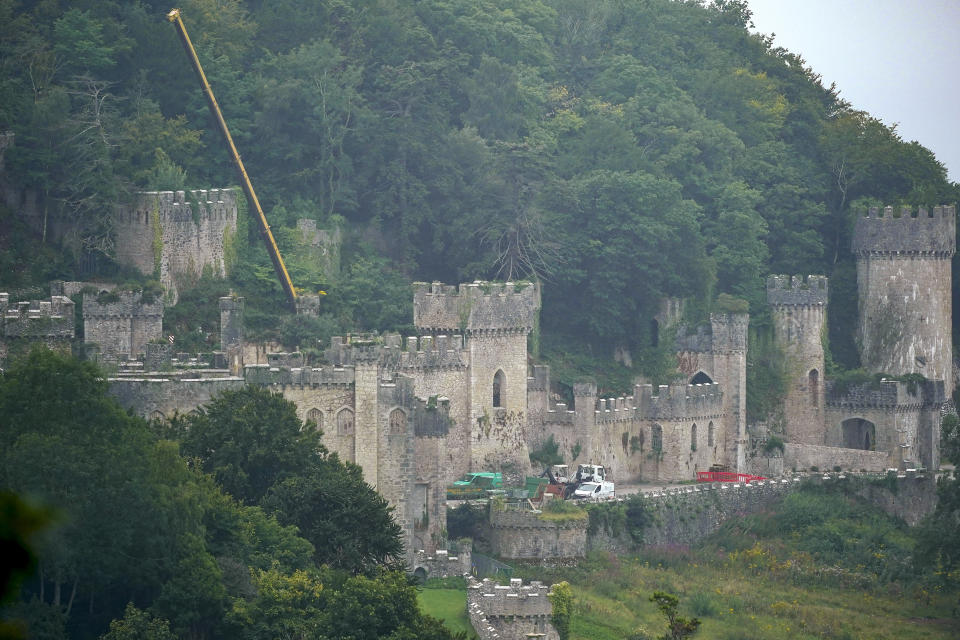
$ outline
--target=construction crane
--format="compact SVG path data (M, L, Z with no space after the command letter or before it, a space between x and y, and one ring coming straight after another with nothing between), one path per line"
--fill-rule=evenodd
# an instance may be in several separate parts
M199 77L208 106L229 148L230 153L240 176L242 189L255 212L260 233L282 286L288 297L292 306L296 311L298 295L287 270L275 240L245 168L196 53L181 17L181 9L172 9L167 15L168 20L175 26L193 67Z

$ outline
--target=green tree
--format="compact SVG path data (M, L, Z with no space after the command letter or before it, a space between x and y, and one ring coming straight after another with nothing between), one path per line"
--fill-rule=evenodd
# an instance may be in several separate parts
M565 580L553 585L548 596L552 606L551 622L557 631L560 640L569 640L570 634L570 627L573 609L573 598L572 587Z
M668 628L666 633L660 636L660 640L682 640L695 634L700 625L700 620L696 618L687 618L677 615L678 597L665 592L657 591L650 597L650 601L655 603L662 614L667 618Z
M123 618L111 621L109 631L101 636L99 640L176 640L177 636L171 632L168 621L161 618L157 618L129 603L126 608Z
M273 487L263 502L265 508L276 515L279 521L289 525L296 525L302 535L314 545L314 559L317 564L325 564L353 573L374 573L379 566L401 568L403 557L400 527L393 521L391 509L383 498L363 480L361 469L356 465L340 462L336 455L327 457L303 474L288 478Z
M184 456L199 458L204 471L211 474L228 493L244 503L252 505L260 502L271 487L287 478L299 476L307 472L325 451L320 442L320 432L303 429L294 405L279 394L259 387L249 386L240 390L228 390L215 397L211 402L185 418L184 433L181 444Z

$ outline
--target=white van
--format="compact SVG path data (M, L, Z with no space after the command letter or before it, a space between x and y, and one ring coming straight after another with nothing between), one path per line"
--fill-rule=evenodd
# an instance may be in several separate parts
M573 495L573 499L581 499L585 498L592 499L605 499L615 497L615 492L614 483L610 482L603 481L599 482L586 482L581 484L575 491Z

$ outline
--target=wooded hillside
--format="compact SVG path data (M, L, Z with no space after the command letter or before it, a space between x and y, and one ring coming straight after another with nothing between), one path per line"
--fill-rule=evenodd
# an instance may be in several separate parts
M764 277L769 273L821 273L831 276L830 339L834 361L854 368L855 273L848 245L854 210L863 204L935 204L956 202L958 190L931 152L843 101L799 57L748 31L750 10L744 1L606 0L183 0L185 21L282 247L287 229L303 216L345 231L342 272L335 278L293 257L290 268L298 286L329 288L320 333L351 329L396 329L409 324L409 280L469 281L484 278L545 280L542 345L560 380L591 357L610 358L617 346L631 352L636 370L657 377L662 359L648 334L661 296L692 297L691 319L697 321L723 293L748 300L755 330L765 327ZM83 252L110 254L110 206L138 189L204 188L237 182L163 2L103 0L0 1L0 129L16 132L16 145L6 153L7 172L21 184L38 189L52 213L84 219ZM282 296L256 239L241 248L231 285L269 311ZM253 311L250 322L265 329L278 325Z

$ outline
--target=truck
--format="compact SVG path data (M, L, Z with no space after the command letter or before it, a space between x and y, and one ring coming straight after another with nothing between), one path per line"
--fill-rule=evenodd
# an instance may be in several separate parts
M502 490L503 486L502 474L493 472L474 472L466 474L458 480L447 486L447 499L454 500L467 500L487 497L491 491Z

